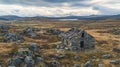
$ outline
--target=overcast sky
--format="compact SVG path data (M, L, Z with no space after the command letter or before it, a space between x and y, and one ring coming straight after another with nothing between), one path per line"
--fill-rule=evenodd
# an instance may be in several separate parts
M0 15L11 15L26 16L31 16L29 17L34 16L64 16L75 15L79 16L94 15L107 15L120 14L120 0L0 0Z

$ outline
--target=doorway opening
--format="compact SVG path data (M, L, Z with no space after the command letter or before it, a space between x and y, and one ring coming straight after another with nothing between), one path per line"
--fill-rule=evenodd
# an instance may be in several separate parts
M80 48L84 48L84 41L81 41L80 44Z

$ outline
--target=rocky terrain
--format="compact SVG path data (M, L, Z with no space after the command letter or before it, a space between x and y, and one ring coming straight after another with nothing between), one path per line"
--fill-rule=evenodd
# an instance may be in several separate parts
M46 21L34 20L35 21L28 20L30 21L22 20L10 20L0 21L0 66L3 67L120 67L120 41L120 21L118 20L113 20L107 19L109 20L96 20L84 21L80 20L70 21Z

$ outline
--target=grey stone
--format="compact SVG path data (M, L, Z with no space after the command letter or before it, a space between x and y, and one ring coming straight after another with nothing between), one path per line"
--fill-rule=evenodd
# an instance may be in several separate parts
M13 42L17 41L24 42L24 39L21 35L13 33L9 33L5 35L4 38L4 42Z
M39 44L35 43L30 43L30 49L31 51L40 53L40 48Z
M120 48L113 48L113 51L116 52L120 53Z
M61 65L58 61L54 61L50 63L50 67L61 67Z
M72 67L81 67L81 65L79 64L74 64L74 66Z
M21 64L24 60L23 58L15 57L16 58L9 59L8 64L8 66L16 66Z
M58 29L50 28L49 28L47 29L46 29L48 33L50 33L54 35L58 35L63 32Z
M61 59L65 58L65 55L56 54L55 56L57 59Z
M110 63L113 64L119 64L120 62L120 60L111 60Z
M0 24L0 29L4 29L5 30L9 29L9 26L8 26L4 24Z
M43 61L44 59L41 57L37 57L36 61L38 62L38 63Z
M26 29L20 32L21 35L25 35L29 36L33 38L38 38L38 36L35 32L34 28L30 27L27 27Z
M28 49L30 48L21 48L19 49L18 50L18 56L24 57L25 56L30 56L34 57L34 56L33 52Z
M81 58L79 56L75 56L74 58L75 60L79 60Z
M103 67L103 64L98 64L98 67Z
M102 58L112 58L112 55L110 54L106 54L102 55Z
M92 62L91 61L87 61L84 65L84 67L93 67L92 64Z
M35 63L34 59L30 56L26 56L25 59L26 67L33 67Z

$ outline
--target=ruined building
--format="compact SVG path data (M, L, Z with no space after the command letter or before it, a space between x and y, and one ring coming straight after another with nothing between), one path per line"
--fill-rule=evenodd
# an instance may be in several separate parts
M73 28L68 31L60 34L61 42L62 40L61 46L60 44L58 48L64 49L77 50L85 49L94 48L95 46L95 38L89 34L85 31L77 28Z

